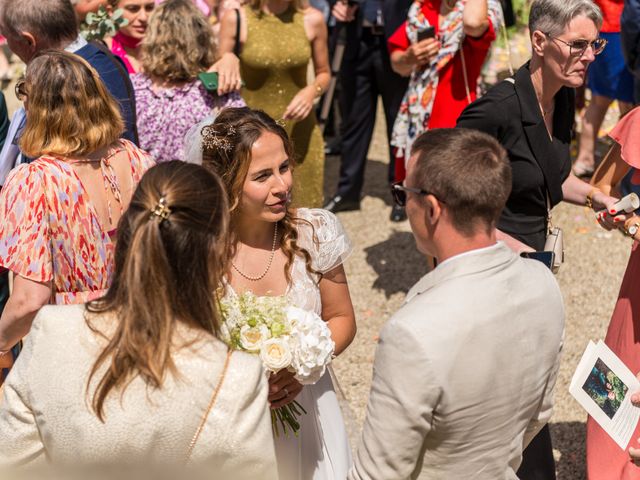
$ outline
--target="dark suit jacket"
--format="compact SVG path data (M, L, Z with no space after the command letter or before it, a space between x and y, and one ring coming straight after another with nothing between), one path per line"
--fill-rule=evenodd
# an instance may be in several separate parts
M384 28L385 38L389 38L402 23L407 20L407 16L409 8L413 0L383 0L383 7ZM362 7L365 0L361 0L356 15L356 19L346 25L347 42L345 52L345 59L355 59L358 54L360 43L360 39L362 35L363 11ZM332 8L337 0L330 0Z
M513 80L502 81L465 109L458 120L457 127L476 129L496 137L507 150L512 169L512 190L497 227L537 250L543 248L546 234L547 192L552 206L563 200L562 185L570 173L571 165L569 152L573 123L575 91L564 86L556 95L553 125L553 142L549 137L531 80L528 62L517 71Z
M135 99L130 97L129 92L134 92L129 78L122 75L117 66L112 62L121 60L117 57L110 58L109 56L92 44L87 44L74 53L86 60L98 73L101 79L111 94L117 101L120 106L125 126L125 131L122 137L136 144L138 141L136 133L135 116ZM125 82L129 83L128 87Z

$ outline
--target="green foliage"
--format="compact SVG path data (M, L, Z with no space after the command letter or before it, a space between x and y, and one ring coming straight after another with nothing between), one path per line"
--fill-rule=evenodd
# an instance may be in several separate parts
M80 27L80 31L87 41L99 40L103 40L105 36L112 36L122 27L127 25L128 21L124 18L122 9L116 9L111 16L104 6L100 6L97 12L89 12Z

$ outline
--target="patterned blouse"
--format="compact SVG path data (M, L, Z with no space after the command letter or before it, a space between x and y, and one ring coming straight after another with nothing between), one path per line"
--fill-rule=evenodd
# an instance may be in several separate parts
M82 182L70 164L61 159L50 156L43 156L28 164L21 164L11 172L0 194L0 266L35 282L51 282L55 298L54 304L72 304L81 303L102 296L110 284L114 261L114 245L107 230L103 228ZM146 170L155 164L152 158L127 140L120 140L109 152L108 156L100 162L104 178L114 189L118 190L117 183L108 159L123 151L128 154L133 181L136 185Z
M153 87L151 79L143 74L133 74L131 78L135 93L137 117L137 125L141 149L145 149L159 162L174 160L184 160L184 137L191 127L211 115L217 115L224 107L244 107L245 103L236 91L222 97L207 91L199 80L191 82L180 87L168 88Z

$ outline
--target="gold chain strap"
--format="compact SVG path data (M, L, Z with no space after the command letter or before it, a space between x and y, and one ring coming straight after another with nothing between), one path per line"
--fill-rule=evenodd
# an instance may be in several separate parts
M216 387L214 390L208 405L202 417L199 425L189 445L185 460L185 464L189 461L197 441L203 429L209 415L216 401L219 392L224 381L230 360L233 351L229 349L227 353L226 359Z

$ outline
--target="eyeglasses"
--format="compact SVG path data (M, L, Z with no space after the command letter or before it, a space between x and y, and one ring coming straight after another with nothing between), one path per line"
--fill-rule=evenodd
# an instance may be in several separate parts
M27 93L25 87L25 80L23 79L18 81L17 82L15 86L15 94L18 100L22 102L24 102L27 97Z
M607 40L603 38L598 38L592 41L581 39L575 40L570 43L556 37L551 36L549 33L543 32L545 36L558 41L570 47L570 56L576 56L580 57L584 54L588 47L591 47L594 55L599 55L604 49L607 44Z
M407 199L407 192L415 193L419 195L434 195L433 193L421 189L403 186L401 182L394 182L391 186L391 193L394 201L398 206L405 207ZM442 203L446 203L441 200L438 200Z

